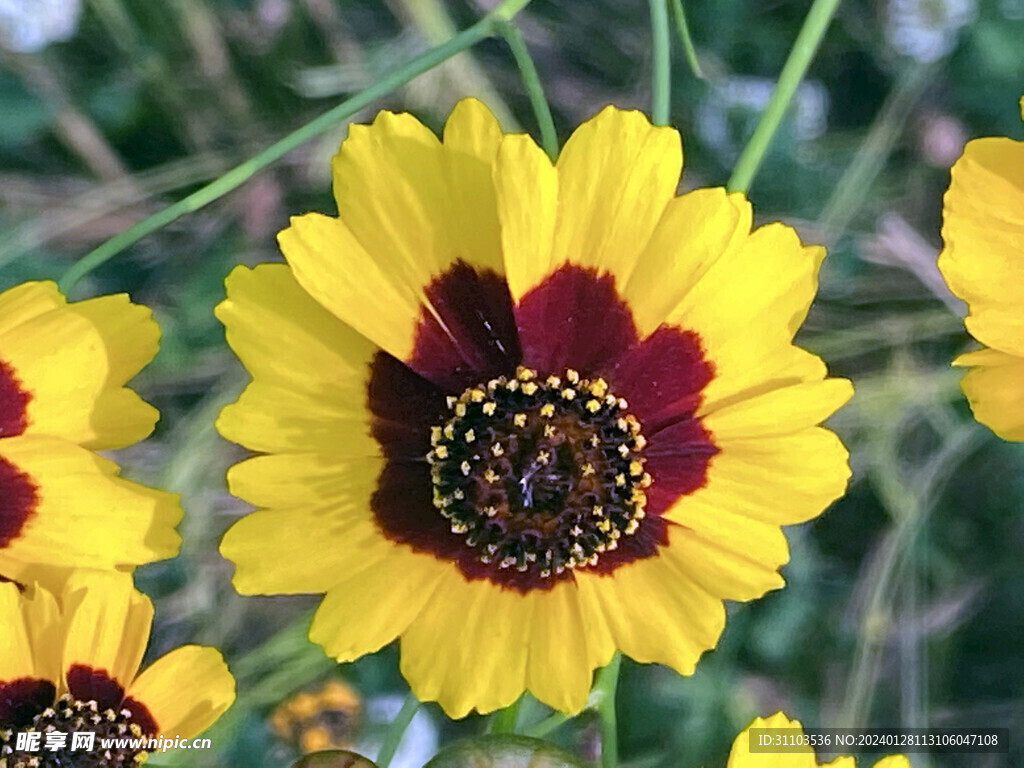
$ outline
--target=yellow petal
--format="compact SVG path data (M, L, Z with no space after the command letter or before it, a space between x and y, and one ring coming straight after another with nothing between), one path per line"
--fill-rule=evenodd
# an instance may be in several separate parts
M780 712L767 718L757 718L738 735L733 743L726 768L819 768L813 750L809 747L792 752L780 753L751 753L749 747L750 729L794 729L794 735L803 735L803 730L799 721L790 719ZM853 766L836 763L832 768L853 768Z
M696 332L700 337L705 354L715 367L715 375L704 391L704 410L714 410L719 400L736 399L788 385L825 378L824 365L814 356L790 345L793 336L806 314L817 288L817 272L825 251L819 247L803 247L792 228L776 223L756 229L742 245L727 252L707 269L668 316L668 322Z
M323 459L308 457L310 462L321 461L321 472L304 469L290 476L287 468L301 466L303 456L270 456L256 458L232 467L228 474L230 488L234 494L258 504L284 508L255 512L240 519L224 534L220 549L222 555L237 565L233 584L243 594L324 592L349 576L355 564L372 563L389 555L392 545L382 538L370 518L370 498L375 488L379 462L348 462L335 466ZM264 485L259 482L262 474L269 481ZM272 552L268 554L268 542L272 542Z
M603 617L585 617L576 583L569 580L536 595L529 644L529 663L527 669L526 686L535 697L557 710L567 713L577 713L585 706L591 685L593 670L609 661L615 649L609 633L603 633L607 640L603 647L597 646L603 634L588 632L588 623L603 621Z
M558 173L546 154L527 134L506 135L501 144L494 166L494 178L497 212L501 227L501 241L505 262L505 272L512 299L517 301L549 273L551 266L551 251L558 212Z
M55 283L48 281L22 283L0 293L0 335L5 334L25 322L66 304L66 299L59 291Z
M187 645L175 649L158 659L141 673L128 688L126 696L142 703L153 717L162 736L189 738L202 732L230 707L235 698L235 681L217 648Z
M0 684L23 678L37 677L28 629L21 612L22 599L17 586L11 583L0 583L0 626L4 627L0 635Z
M882 758L875 763L874 764L873 768L910 768L910 763L907 757L903 755L892 755Z
M979 353L962 356L956 363L973 365L961 382L962 388L969 401L976 419L989 427L1002 438L1009 440L1024 440L1024 358L1006 354L995 350L986 350Z
M449 229L457 252L470 263L499 272L503 272L501 242L492 170L502 137L500 126L490 111L479 100L468 98L457 103L444 126L444 160L449 192L446 208L449 216Z
M687 573L691 579L709 593L723 599L746 601L755 599L774 589L781 588L785 582L777 570L779 563L767 562L756 553L743 552L681 526L670 528L670 545L661 550L663 556L672 560L678 570Z
M298 282L304 290L332 314L381 348L401 359L408 358L413 348L415 328L420 316L419 304L422 291L435 274L427 269L428 243L424 243L418 269L397 264L394 252L372 250L378 246L361 244L345 221L315 213L291 218L291 226L278 234L279 245ZM396 211L395 220L402 220Z
M369 434L369 415L365 406L368 365L377 347L327 311L300 287L285 264L265 264L252 269L237 266L226 280L227 299L218 306L215 313L225 325L227 341L254 378L236 403L224 408L216 425L224 436L257 451L318 451L351 455L375 455L379 449Z
M531 632L533 601L517 592L503 589L485 581L467 581L453 567L442 570L444 576L425 605L401 636L401 671L416 696L423 701L437 701L450 718L461 718L474 709L486 713L512 704L524 690L527 658L534 641Z
M126 689L134 678L148 642L153 615L153 606L149 599L134 588L131 577L127 574L79 571L73 574L66 585L61 600L65 621L65 639L63 661L65 673L73 667L79 665L102 671Z
M717 410L703 417L702 424L713 433L716 443L733 439L756 438L790 434L819 423L831 415L854 394L851 383L844 379L831 378L826 380L792 385L721 407Z
M586 573L576 576L580 590L591 592L595 603L601 606L605 620L619 649L635 661L662 663L685 675L691 675L701 654L715 646L725 623L725 610L720 598L710 594L677 568L671 559L660 554L618 567L610 577Z
M338 581L328 592L317 611L310 629L310 639L322 646L327 654L341 661L350 661L379 649L399 636L421 612L436 590L446 568L431 556L413 553L407 546L388 543L392 550L387 558L362 562L357 558L352 558L346 573L340 573Z
M723 255L743 244L750 231L752 216L751 206L742 194L729 194L722 188L697 189L670 201L653 235L623 291L623 296L632 308L634 320L642 337L656 329L680 302L684 296Z
M552 267L568 262L612 273L620 290L626 283L668 203L674 196L682 167L682 149L678 132L674 128L653 126L642 112L620 110L609 106L577 129L568 140L557 161L559 213L552 254Z
M69 567L108 569L139 564L173 556L181 544L174 528L182 515L177 495L151 489L119 478L115 464L73 444L53 438L27 435L0 440L0 455L28 476L37 489L35 510L18 535L6 546L5 555L25 567L35 564ZM17 579L21 571L17 567L6 576Z
M1024 250L1024 143L1001 137L989 137L968 142L962 157L953 165L950 187L944 199L943 248L938 265L953 293L968 302L970 311L966 323L968 330L985 345L1024 357L1024 261L1020 258Z
M62 652L65 639L63 622L56 598L51 592L35 584L25 588L22 601L22 612L28 632L34 659L35 675L39 678L55 682L60 682L62 671Z
M27 407L28 426L25 433L60 437L90 448L122 447L149 435L158 416L156 410L122 385L155 355L159 331L148 308L132 304L124 294L71 304L31 318L0 337L3 358L13 369L23 388L33 396Z

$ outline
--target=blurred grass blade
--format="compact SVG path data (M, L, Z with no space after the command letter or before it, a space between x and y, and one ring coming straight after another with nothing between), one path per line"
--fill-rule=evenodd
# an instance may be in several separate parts
M259 172L295 148L323 133L381 97L460 52L495 34L497 24L510 18L528 4L529 0L505 0L480 21L443 43L428 50L384 76L370 87L284 137L206 186L121 232L84 256L66 271L58 283L66 295L80 279L137 241L186 214L196 211L238 187Z

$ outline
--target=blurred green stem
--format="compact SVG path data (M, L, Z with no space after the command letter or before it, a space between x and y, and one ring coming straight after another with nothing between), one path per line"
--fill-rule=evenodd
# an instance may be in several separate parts
M67 270L58 282L65 295L84 276L139 240L184 215L198 210L228 193L295 148L323 133L381 97L458 53L495 34L500 21L507 20L528 4L529 0L504 0L481 20L444 43L428 50L383 77L373 85L284 137L206 186L115 235L84 256Z
M841 0L815 0L795 41L768 103L753 134L741 154L726 186L729 191L747 192L792 98L804 76Z
M923 63L915 61L899 80L887 98L851 162L836 185L820 217L823 244L830 247L839 239L867 197L871 187L904 130L906 119L932 80L935 68L932 63Z
M488 724L488 732L498 734L504 734L515 733L519 717L520 712L525 695L521 695L514 703L494 713L491 717Z
M376 761L378 768L388 768L408 727L419 708L420 702L410 690L399 712L388 728Z
M618 763L616 703L616 693L622 658L621 653L616 652L609 664L598 672L594 688L595 693L599 694L596 704L596 709L600 719L601 743L601 768L616 768Z
M525 735L535 738L542 739L549 733L568 721L571 717L561 712L556 711L539 722L524 731Z
M672 10L677 30L687 62L694 76L701 79L705 77L699 63L695 47L693 43L685 13L681 0L672 0Z
M652 122L656 125L667 125L669 121L670 105L670 79L671 75L670 34L668 15L667 0L649 0L651 20L652 48L652 101L651 112Z
M534 63L520 31L513 21L498 21L497 29L508 45L517 65L537 121L541 137L541 145L553 162L558 156L557 136L549 105L545 97L542 85Z

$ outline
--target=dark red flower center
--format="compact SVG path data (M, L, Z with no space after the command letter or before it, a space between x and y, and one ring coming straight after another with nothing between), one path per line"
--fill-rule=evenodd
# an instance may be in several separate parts
M14 436L22 434L27 426L27 407L32 395L23 389L11 366L0 359L0 438Z
M28 475L22 472L12 463L0 456L0 549L5 547L20 534L25 524L34 513L38 500L37 488Z
M156 735L157 726L146 708L138 702L124 698L123 688L104 671L82 666L73 666L67 676L69 691L56 698L53 684L48 681L24 679L0 685L0 760L10 768L135 768L144 750L122 741L120 746L102 746L105 739L141 739ZM46 740L48 733L64 735L59 747L51 749ZM25 737L30 734L39 734L34 742Z
M468 579L484 578L522 592L551 586L582 568L608 574L620 565L652 555L669 540L664 510L705 483L708 463L718 449L694 414L712 371L695 333L664 325L641 340L628 307L617 294L612 277L574 266L561 267L514 305L504 279L492 272L478 272L460 262L429 286L413 353L406 363L380 352L372 362L367 404L374 415L373 432L388 459L371 503L377 524L387 537L455 563Z

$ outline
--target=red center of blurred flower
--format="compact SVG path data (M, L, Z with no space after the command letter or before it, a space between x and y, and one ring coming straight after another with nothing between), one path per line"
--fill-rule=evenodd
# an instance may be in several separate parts
M620 565L655 554L658 547L667 543L669 522L661 515L678 499L705 484L708 463L718 449L694 414L713 370L695 333L664 325L642 340L638 335L628 306L618 295L611 276L575 266L562 266L514 305L504 279L493 272L479 272L460 262L433 282L425 292L433 311L422 314L411 359L406 364L383 352L373 359L367 402L374 416L373 433L388 460L371 503L377 524L387 537L455 563L467 578L482 578L522 592L550 587L559 580L572 577L574 567L608 574ZM643 437L643 471L650 475L643 514L615 546L561 570L513 566L508 557L487 557L485 548L453 529L453 521L440 512L428 455L436 455L436 429L453 421L449 402L493 380L514 380L520 365L535 372L541 381L571 371L590 384L600 379L626 404ZM580 448L593 431L585 413L558 412L557 417ZM581 461L565 461L566 498L578 500L580 478L589 474ZM532 487L532 477L505 477L507 488ZM524 444L534 445L534 420L524 419ZM525 473L537 461L513 461L511 472ZM559 488L558 478L545 476L548 490ZM564 521L563 510L548 510L552 520ZM539 541L534 549L543 553L552 542ZM518 513L522 494L512 493ZM502 439L515 437L504 425Z
M27 407L32 395L23 390L12 368L0 359L0 438L19 435L24 431L27 425Z
M33 515L38 500L37 489L28 475L22 472L14 465L0 456L0 548L5 547L19 535L26 522Z

